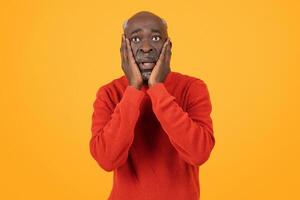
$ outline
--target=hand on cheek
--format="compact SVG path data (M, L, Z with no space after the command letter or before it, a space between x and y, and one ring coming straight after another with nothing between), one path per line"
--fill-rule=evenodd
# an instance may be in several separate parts
M170 68L171 50L172 44L169 38L168 38L164 44L159 58L155 65L149 78L148 83L149 87L150 87L157 83L164 82L165 79L169 72L171 71Z

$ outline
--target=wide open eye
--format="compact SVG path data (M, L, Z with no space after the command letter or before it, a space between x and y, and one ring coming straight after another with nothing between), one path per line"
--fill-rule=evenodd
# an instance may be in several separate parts
M159 36L153 36L152 39L154 41L158 41L162 38Z
M132 42L136 43L140 42L140 38L138 37L132 37L131 40Z

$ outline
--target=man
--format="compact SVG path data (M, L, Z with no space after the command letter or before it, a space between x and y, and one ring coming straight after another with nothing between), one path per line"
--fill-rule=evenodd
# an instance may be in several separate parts
M212 108L206 83L200 79L170 70L171 42L167 32L167 24L162 18L150 12L143 11L137 13L124 23L124 30L120 50L124 75L100 87L97 92L92 119L90 150L92 156L105 171L114 171L113 187L108 200L198 200L200 196L199 171L199 166L207 161L215 144L212 122L210 115Z

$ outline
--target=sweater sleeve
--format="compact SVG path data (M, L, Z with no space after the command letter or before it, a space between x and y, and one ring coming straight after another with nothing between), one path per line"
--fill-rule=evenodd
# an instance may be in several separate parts
M107 171L111 171L117 168L126 162L128 156L128 152L134 138L134 129L140 113L139 107L145 94L143 91L139 90L132 86L127 86L119 103L114 106L110 99L113 98L103 86L98 91L93 106L94 110L92 116L92 127L91 125L92 136L89 143L90 152L93 157L102 168Z
M186 112L181 108L175 100L175 97L170 94L167 90L164 83L158 83L154 85L147 90L152 102L152 109L164 130L168 136L171 143L177 151L183 160L192 165L199 166L203 164L208 159L215 144L215 139L213 133L213 127L212 120L210 116L212 109L209 93L206 84L199 79L197 79L191 83L187 93L188 103Z

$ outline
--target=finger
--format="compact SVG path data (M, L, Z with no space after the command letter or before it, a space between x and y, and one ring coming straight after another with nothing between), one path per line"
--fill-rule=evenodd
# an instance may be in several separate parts
M123 48L124 48L123 43L123 35L121 35L121 43L120 50L121 62L121 66L123 70L124 65L124 61Z
M169 37L164 44L160 55L158 61L156 65L160 65L162 62L163 61L164 61L166 49L167 45L169 41Z
M120 54L123 59L124 53L123 52L124 48L123 35L121 36L121 40L120 53Z
M171 56L172 54L171 50L172 44L170 40L169 40L168 44L166 48L165 59L165 60L168 64L170 61Z
M134 58L130 44L129 40L130 39L126 38L126 42L127 52L127 56L128 60L127 58L128 62L130 62L132 64L136 63L135 62Z
M122 68L126 66L126 61L127 63L126 59L127 61L126 48L124 37L124 35L122 35L121 47L120 50L122 62Z

